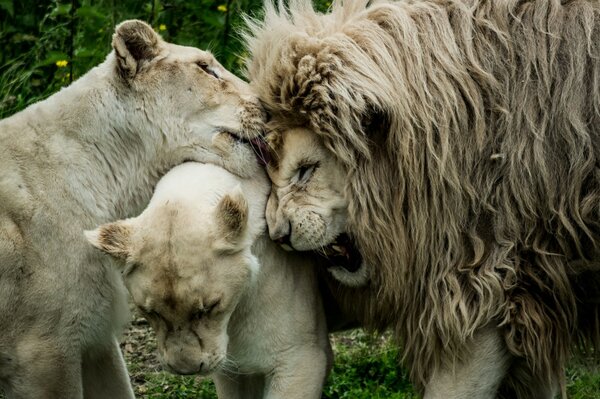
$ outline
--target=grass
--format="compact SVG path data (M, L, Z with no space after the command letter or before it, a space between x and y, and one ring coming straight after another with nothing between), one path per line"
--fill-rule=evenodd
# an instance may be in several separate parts
M335 356L334 365L323 390L322 399L415 399L419 398L409 381L406 371L398 366L398 351L388 335L378 336L367 334L358 329L350 332L334 334L331 338ZM156 344L155 338L143 319L137 318L126 334L123 347L137 398L154 399L217 399L214 385L210 379L190 376L176 376L162 371L155 354ZM574 399L600 399L600 373L595 369L576 363L567 370L567 397Z
M418 397L412 387L405 372L397 366L398 352L387 336L380 337L366 334L359 329L342 334L336 334L331 337L335 355L335 363L323 392L322 399L409 399ZM137 319L133 327L126 335L124 350L136 395L141 398L156 399L186 399L190 398L217 399L214 385L210 379L190 376L175 376L162 371L154 354L155 339L152 333L145 328L143 320Z
M323 390L322 399L414 399L419 398L408 379L407 372L398 366L398 351L388 335L378 336L367 334L358 329L350 332L333 334L331 340L335 355L334 365ZM153 333L147 327L143 319L137 318L126 334L123 347L137 398L154 399L217 399L214 385L210 379L190 376L176 376L162 371L155 355L156 343ZM567 370L567 398L578 399L600 399L600 373L595 369L576 363Z
M408 379L406 371L397 366L398 351L388 335L376 336L366 334L359 329L341 334L334 334L331 338L335 356L335 363L324 388L321 399L414 399L419 398ZM194 376L177 376L162 371L156 356L156 339L144 320L137 317L126 332L122 346L130 374L136 397L146 399L217 399L215 387L210 379ZM589 369L578 363L571 366L567 371L567 397L571 399L600 399L600 374L597 368ZM4 397L0 391L0 398Z

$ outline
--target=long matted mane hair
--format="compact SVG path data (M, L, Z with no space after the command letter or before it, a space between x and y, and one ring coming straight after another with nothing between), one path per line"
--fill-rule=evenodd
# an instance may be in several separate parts
M373 272L373 285L364 290L339 287L338 295L349 309L357 309L364 323L376 328L393 328L400 339L415 382L424 385L433 369L456 360L475 331L489 324L502 327L509 352L522 359L534 374L547 381L562 381L563 366L578 337L587 338L586 345L598 343L598 308L582 304L586 292L574 284L574 275L585 272L599 262L600 206L600 2L589 0L475 0L337 1L325 15L314 11L309 1L291 1L288 6L267 4L263 21L251 21L247 39L249 52L248 75L269 112L280 125L308 127L323 138L327 146L348 170L347 196L350 201L350 231Z

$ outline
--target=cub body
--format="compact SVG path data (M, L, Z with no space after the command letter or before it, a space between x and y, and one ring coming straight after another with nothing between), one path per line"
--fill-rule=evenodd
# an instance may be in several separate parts
M301 255L286 253L265 234L264 210L270 185L263 173L251 179L242 179L217 166L207 164L187 163L173 169L162 178L148 207L138 217L106 224L86 234L93 245L121 260L125 283L134 301L157 333L159 354L166 368L180 374L213 374L221 398L319 398L331 357L326 325L314 270Z
M240 145L223 152L219 133L224 131L241 135L251 135L262 128L262 112L246 84L223 69L208 52L164 42L146 23L128 20L116 28L112 51L104 62L58 93L0 122L0 387L10 398L47 399L132 398L133 394L117 341L127 317L126 295L121 279L107 259L88 245L80 232L106 222L135 214L147 204L155 184L164 172L188 159L218 163L241 173L249 173L256 163L251 150Z

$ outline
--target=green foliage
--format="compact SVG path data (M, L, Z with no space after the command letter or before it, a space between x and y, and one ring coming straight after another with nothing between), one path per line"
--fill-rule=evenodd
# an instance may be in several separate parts
M406 371L398 366L398 352L389 335L379 336L366 334L359 329L341 334L334 334L332 338L335 360L333 368L324 388L322 399L416 399L420 398L410 383ZM162 372L150 372L141 365L129 362L129 367L137 397L157 399L185 399L190 398L217 399L214 384L209 380L191 376L187 377L177 376ZM587 368L576 362L567 371L567 396L572 399L591 399L600 398L600 374L595 370Z
M572 399L595 399L600 398L600 374L598 371L597 366L589 365L590 368L586 368L579 364L573 364L567 371L567 396Z
M136 397L152 399L217 399L215 387L212 381L208 379L202 379L198 377L177 376L164 372L158 372L156 373L148 373L138 377L134 384L135 393Z
M0 0L0 109L0 118L6 117L30 104L47 97L86 72L105 58L109 51L114 26L125 19L137 18L147 21L168 41L211 50L224 66L238 74L243 64L243 49L238 32L243 23L243 15L257 16L262 6L262 0L172 0L168 1L154 0L44 0ZM317 2L320 9L326 9L330 2L321 0Z
M322 399L412 399L418 397L409 382L407 372L398 366L399 353L396 347L392 344L387 336L383 337L365 334L360 329L344 335L337 335L333 337L335 356L335 363L324 390Z

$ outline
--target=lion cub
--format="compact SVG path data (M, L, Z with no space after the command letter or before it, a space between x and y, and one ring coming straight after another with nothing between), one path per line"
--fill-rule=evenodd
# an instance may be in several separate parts
M207 164L187 163L174 168L162 178L148 207L138 217L106 224L85 234L93 245L120 260L125 283L135 303L156 331L161 360L168 370L181 374L213 374L220 398L319 398L332 356L314 269L301 256L283 251L266 236L264 214L269 184L264 174L250 180L241 179L219 167Z

